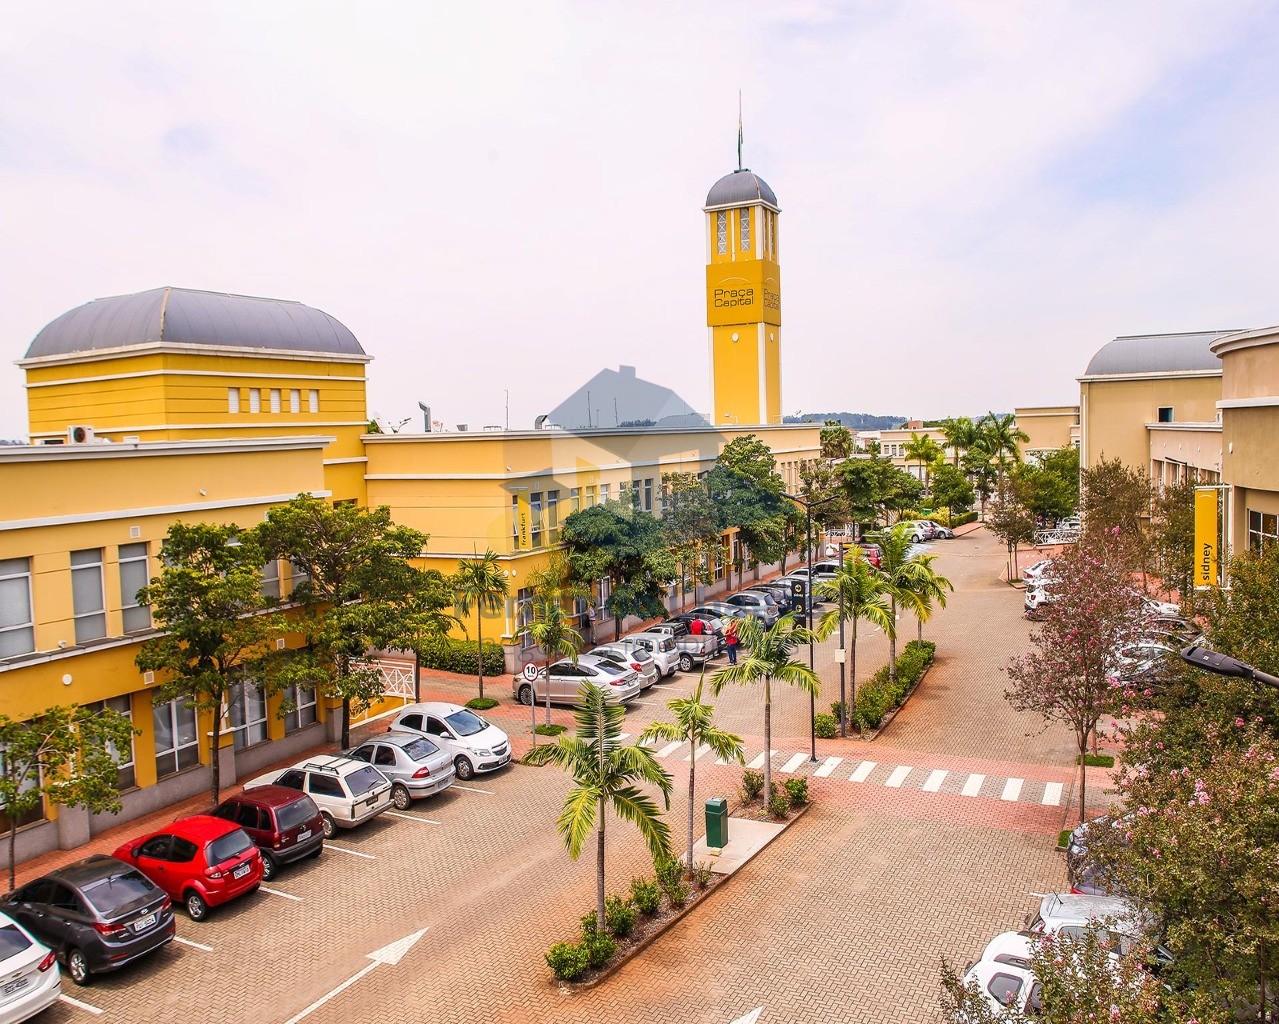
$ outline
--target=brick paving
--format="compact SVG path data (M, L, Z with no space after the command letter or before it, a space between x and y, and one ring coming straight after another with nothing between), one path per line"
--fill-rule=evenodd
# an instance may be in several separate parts
M178 945L84 990L65 982L65 992L101 1009L103 1022L181 1018L192 1023L254 1017L280 1024L370 964L366 954L419 928L429 929L398 966L377 966L305 1019L319 1023L399 1019L447 1022L604 1021L728 1023L762 1004L761 1022L936 1021L938 964L943 956L962 965L995 932L1019 926L1039 893L1062 886L1065 870L1053 844L1073 798L1070 737L1006 707L1000 667L1027 642L1020 594L997 580L1005 552L982 531L933 547L958 590L924 633L939 643L940 657L905 709L876 739L818 740L819 765L808 765L808 698L779 686L774 697L773 767L808 777L817 804L808 815L645 952L595 990L567 993L551 980L542 953L556 940L573 936L579 916L594 905L594 845L574 864L552 828L568 783L559 771L516 765L339 837L321 859L285 869L271 885L301 900L262 893L217 911L201 926L180 918L178 934L213 950ZM750 758L763 750L758 692L734 687L717 698L719 723L742 734ZM613 891L650 866L634 830L611 820L607 867ZM511 702L509 677L489 684L504 703L487 714L510 733L517 754L531 745L529 710ZM663 701L691 689L692 678L681 676L647 691L626 716L631 735L665 712ZM698 761L699 799L736 792L741 769ZM424 699L467 699L475 682L431 673L424 680ZM833 640L814 652L823 685L820 711L839 695ZM865 678L888 657L886 639L869 631L858 644L859 676ZM49 855L23 867L21 878L89 851ZM61 1003L45 1016L50 1021L89 1020L87 1011ZM681 787L688 766L681 748L662 758ZM677 789L670 812L671 831L679 837L687 804ZM204 806L199 798L151 816L157 823ZM134 821L118 830L121 836L141 833L151 822ZM111 849L119 839L110 833L94 840L93 849ZM551 720L570 725L571 712L556 707ZM1089 804L1105 805L1105 793L1090 786ZM1052 785L1060 787L1057 803L1044 803Z

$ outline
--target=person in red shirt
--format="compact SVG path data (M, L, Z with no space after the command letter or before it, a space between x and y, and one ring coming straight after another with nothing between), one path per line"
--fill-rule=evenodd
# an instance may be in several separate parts
M704 622L699 618L694 618L689 625L690 633L694 635L702 635L704 632Z
M739 642L737 631L737 622L735 618L730 618L725 627L725 639L729 663L731 665L737 665L737 650Z

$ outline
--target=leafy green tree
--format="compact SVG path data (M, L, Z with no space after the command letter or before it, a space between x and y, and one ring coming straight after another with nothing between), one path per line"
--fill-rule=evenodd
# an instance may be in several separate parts
M150 605L159 633L143 644L135 660L139 670L156 672L162 681L153 697L157 704L179 700L212 722L210 795L215 806L220 800L220 755L223 715L240 702L243 683L249 682L266 695L278 689L277 667L281 662L273 641L291 629L282 614L270 611L273 602L262 594L263 565L267 559L254 532L231 525L174 523L164 540L161 574L138 594L140 602Z
M1124 542L1115 549L1115 556L1122 558L1129 568L1141 570L1144 576L1149 566L1151 553L1150 539L1146 531L1146 523L1151 513L1151 489L1148 474L1144 469L1130 467L1116 459L1108 459L1104 457L1096 464L1081 473L1081 504L1084 531L1094 535L1118 532Z
M423 555L428 537L419 531L394 524L387 506L368 509L349 504L331 505L303 493L284 505L275 508L257 531L267 556L288 558L303 577L292 596L304 609L299 624L308 642L308 650L287 662L294 681L342 702L340 745L350 746L350 722L352 706L365 707L381 697L385 687L380 671L363 660L371 649L410 648L420 627L421 593L436 589L410 561Z
M519 631L520 635L532 640L542 651L547 661L548 676L550 663L568 657L575 666L583 643L582 635L569 624L563 605L557 594L535 591L533 599L533 619ZM548 678L545 695L546 724L551 725L551 710L550 687ZM531 696L532 720L536 730L536 715L535 700Z
M510 592L506 572L501 568L499 555L491 549L486 549L484 555L462 560L450 581L454 595L454 606L458 614L465 616L475 609L477 624L477 672L479 697L484 697L483 652L483 621L485 614L497 614L503 610Z
M1149 528L1156 570L1166 585L1176 590L1185 604L1192 607L1199 603L1194 588L1194 482L1188 479L1177 484L1165 486L1154 495L1152 502L1152 516Z
M583 581L608 578L611 591L604 606L615 620L615 638L620 637L622 620L631 615L645 618L665 613L663 598L667 584L676 576L675 562L666 543L661 523L655 516L624 501L615 500L571 513L565 520L562 532L574 578Z
M1212 648L1272 674L1279 675L1279 608L1276 604L1276 596L1279 592L1279 545L1269 544L1258 550L1239 551L1227 566L1230 588L1214 590L1207 595L1205 611L1208 623L1207 636Z
M709 554L719 550L719 511L704 482L693 473L673 472L662 475L663 495L661 525L678 569L681 604L686 600L686 589L689 579L696 583L710 583Z
M1071 445L1058 450L1043 454L1037 464L1024 463L1014 469L1013 476L1023 485L1022 496L1027 508L1036 515L1048 519L1059 520L1075 513L1079 506L1080 482L1078 450Z
M813 588L820 599L835 604L820 617L817 634L825 639L840 628L840 614L851 629L851 635L846 646L851 694L849 701L841 693L841 735L847 736L848 708L856 705L857 685L857 642L859 622L863 619L884 631L885 635L895 639L896 623L891 609L885 580L869 562L860 548L845 556L839 572L831 579L818 581Z
M785 557L793 531L794 506L783 497L784 485L776 469L776 460L768 446L752 433L732 439L722 450L706 481L708 490L719 509L721 530L737 529L739 543L748 551L753 564L775 562Z
M975 502L975 493L972 485L958 468L949 464L940 464L934 471L932 482L933 499L937 507L945 507L952 516L967 512Z
M608 809L636 827L654 859L670 857L669 829L654 801L636 783L650 784L661 790L667 810L672 781L650 749L636 745L622 745L621 736L625 713L623 705L609 702L598 688L584 683L575 711L576 733L559 735L554 743L533 748L524 760L535 765L554 764L571 774L574 784L564 801L557 825L572 859L576 860L591 829L596 830L596 917L599 930L605 929L605 828Z
M1036 516L1028 507L1024 498L1026 487L1022 480L1016 477L1009 477L999 481L997 485L997 500L986 519L988 529L1006 543L1009 552L1008 573L1010 580L1015 577L1019 546L1034 542L1037 521Z
M1013 464L1021 462L1020 444L1029 441L1029 436L1016 425L1015 418L1012 414L998 415L990 411L978 424L981 449L995 465L998 478L1002 478Z
M0 715L0 805L8 821L9 889L14 889L16 868L16 833L20 820L45 802L66 807L83 807L94 813L120 811L118 751L128 750L134 733L129 719L111 710L101 711L85 707L54 706L23 722Z
M811 507L813 520L816 526L826 529L838 528L853 521L855 516L847 491L843 488L837 467L824 460L804 460L799 467L800 481L799 496Z
M771 794L771 690L773 681L796 687L815 696L819 689L819 678L807 665L793 656L797 648L817 641L817 634L798 624L793 613L781 616L771 628L765 629L757 618L745 617L738 620L738 634L741 651L737 664L727 666L715 672L712 678L712 693L717 696L729 685L762 685L764 702L765 794Z
M740 737L717 727L714 723L714 706L701 701L705 678L703 673L690 697L670 699L666 706L675 716L675 722L655 721L646 726L640 735L640 744L653 740L679 741L689 743L689 762L686 871L690 877L693 872L696 761L700 747L706 747L720 760L741 762L743 758L743 744Z
M922 483L909 473L895 466L890 459L874 455L865 459L851 459L838 466L838 477L847 494L851 517L860 522L873 522L887 524L892 514L917 507L922 496Z
M921 578L924 574L917 557L911 554L912 545L906 524L901 524L879 534L876 539L881 551L881 565L875 570L882 577L884 593L889 597L891 618L896 624L899 606L913 613L923 614L923 599L920 594ZM897 662L897 629L888 634L890 649L889 673L891 681L896 682Z

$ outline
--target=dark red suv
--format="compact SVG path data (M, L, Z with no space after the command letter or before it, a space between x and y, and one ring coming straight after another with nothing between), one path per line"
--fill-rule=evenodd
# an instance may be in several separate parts
M214 816L240 826L258 847L262 858L262 879L267 882L274 877L280 866L303 858L319 856L323 849L324 838L322 816L317 806L309 796L294 789L273 785L253 787L224 801L212 812Z
M193 921L205 920L210 909L258 888L262 878L262 859L251 838L237 825L210 815L193 815L176 821L164 828L137 838L119 847L114 854L116 858L135 867L176 901L181 901Z

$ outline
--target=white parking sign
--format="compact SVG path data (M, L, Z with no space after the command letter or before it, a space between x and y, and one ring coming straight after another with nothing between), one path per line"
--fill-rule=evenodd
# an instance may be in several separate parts
M524 665L521 672L523 678L527 681L532 682L537 679L539 672L538 666L532 663Z

